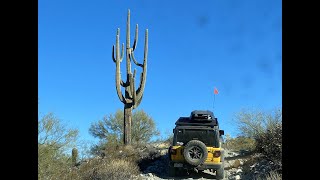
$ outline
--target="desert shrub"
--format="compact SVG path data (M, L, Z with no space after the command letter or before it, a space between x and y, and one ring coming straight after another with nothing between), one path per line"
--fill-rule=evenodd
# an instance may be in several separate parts
M160 152L159 149L149 144L138 144L123 146L125 145L111 145L107 143L108 144L104 144L104 146L96 146L99 148L103 147L100 151L100 157L107 158L116 158L125 159L134 162L139 163L140 161L151 160L158 158L160 156Z
M256 150L266 156L266 158L267 158L273 161L278 164L281 164L282 160L282 125L281 123L277 123L273 126L268 127L267 131L258 135L256 138Z
M237 114L236 113L235 120L237 125L240 133L240 135L247 137L254 138L258 136L262 133L266 132L268 128L272 128L273 127L278 125L276 124L282 123L282 110L279 108L276 109L270 112L260 110L256 110L244 109Z
M93 155L100 155L102 151L111 151L123 145L123 132L124 118L124 114L122 110L118 110L115 114L110 114L109 116L105 116L102 120L92 123L90 127L89 132L93 137L100 139L100 143L92 147L92 151ZM132 145L142 145L150 142L151 138L159 135L159 131L157 130L156 125L153 119L146 113L142 110L138 110L132 113L132 119L132 131L131 131Z
M115 143L122 143L123 137L124 114L122 110L117 110L115 114L110 114L109 116L105 116L103 119L98 121L91 124L89 131L91 135L100 139L111 141ZM138 110L132 113L132 122L131 139L133 143L145 142L149 142L152 137L156 135L159 135L159 131L156 129L156 125L152 117L150 117L147 113L142 110Z
M133 176L137 176L139 173L139 168L136 163L123 159L113 159L101 158L98 157L91 159L86 162L83 162L79 167L75 168L70 168L68 172L62 176L58 177L61 179L65 179L66 180L70 179L75 180L103 180L108 179L112 180L127 179L132 179Z
M94 159L85 164L81 166L78 173L79 173L79 177L82 179L108 179L112 180L127 179L132 179L133 174L134 175L138 175L139 171L139 169L136 163L123 159L105 159L107 158L102 159L98 158L100 159Z
M65 176L59 176L60 179L72 179L76 180L99 179L133 179L133 176L137 176L142 171L146 169L154 162L159 159L164 155L155 147L149 144L143 146L139 145L132 145L113 147L115 151L109 151L103 150L106 154L105 156L101 157L98 156L87 161L81 163L77 167L71 168L70 167L68 172L65 172Z
M267 160L266 161L265 156L260 153L256 153L248 158L243 164L242 168L243 172L243 176L242 177L243 179L262 180L281 180L282 178L282 172L277 170L279 166L274 163L273 161Z
M241 136L234 138L229 138L231 137L226 138L226 141L222 145L223 148L235 151L245 150L252 151L255 149L255 140L252 138Z
M282 180L282 175L279 173L275 171L272 171L270 172L265 175L260 175L256 177L252 178L255 180Z
M282 180L282 174L279 173L275 171L271 171L273 172L268 173L266 177L266 180Z
M69 156L66 153L67 150L72 147L75 146L78 135L78 129L69 129L61 123L61 120L51 113L49 113L38 120L38 180L55 179L60 179L58 178L69 170L67 169L71 166L70 153Z
M104 158L124 158L133 162L136 162L139 158L139 149L138 151L139 146L137 145L130 145L124 146L123 144L119 144L107 142L99 142L101 143L97 145L93 145L95 146L91 148L91 153L94 154L95 152L96 156L98 156Z
M263 154L265 158L274 162L277 166L273 167L279 167L275 170L280 173L282 168L282 111L280 108L276 108L276 109L270 112L263 111L259 110L244 110L237 114L236 118L239 130L241 135L248 138L253 138L255 141L255 151Z
M122 146L124 145L113 147L108 147L101 151L104 155L101 157L108 158L113 158L124 159L131 162L136 163L139 167L139 171L144 171L151 164L155 161L162 157L162 156L166 154L167 148L163 150L162 144L152 144L143 144L145 145L138 144L134 144L136 145L132 145Z

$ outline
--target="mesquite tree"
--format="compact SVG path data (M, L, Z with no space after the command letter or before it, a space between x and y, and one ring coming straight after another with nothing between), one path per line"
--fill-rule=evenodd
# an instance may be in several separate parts
M122 44L122 48L120 53L119 37L120 39L120 28L117 29L116 40L116 46L113 45L112 52L112 56L113 60L116 65L116 88L117 94L120 100L124 105L124 144L127 145L131 144L131 130L132 110L138 107L141 102L143 95L146 80L147 66L148 42L148 29L146 29L145 34L145 38L144 57L143 64L138 63L134 56L134 52L136 48L138 39L138 23L136 26L134 41L132 47L130 47L130 10L128 10L127 20L126 39L126 72L127 78L125 83L121 78L120 65L121 61L122 62L124 54L124 43ZM131 60L138 66L142 68L142 70L140 78L140 82L139 86L137 90L135 88L135 82L136 70L135 68L132 75L131 68ZM123 96L121 89L121 85L125 89L125 93Z

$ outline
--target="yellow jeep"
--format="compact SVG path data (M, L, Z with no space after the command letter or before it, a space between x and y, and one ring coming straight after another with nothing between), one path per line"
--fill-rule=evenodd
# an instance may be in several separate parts
M196 110L192 111L190 117L181 117L175 122L176 126L173 130L174 135L173 140L173 144L169 148L169 173L171 176L175 176L177 172L185 170L191 170L202 171L207 169L211 171L216 173L216 179L224 179L224 151L222 147L221 148L222 135L224 135L224 130L219 130L218 121L214 116L212 111L206 111Z

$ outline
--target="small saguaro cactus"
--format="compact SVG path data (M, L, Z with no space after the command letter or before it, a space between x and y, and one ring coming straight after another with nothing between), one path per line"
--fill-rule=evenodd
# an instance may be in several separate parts
M72 165L75 166L76 166L76 165L78 158L78 152L77 148L73 148L72 151Z
M126 83L121 79L120 64L122 62L124 54L124 43L122 44L122 48L120 53L119 37L120 39L120 28L117 29L116 40L116 46L113 45L112 53L112 57L113 61L116 65L116 88L117 94L120 100L124 105L124 135L123 140L125 145L131 145L131 138L132 110L138 107L142 99L145 86L147 69L148 42L148 29L146 29L145 34L145 40L144 55L143 64L138 63L134 56L134 52L137 46L138 36L138 24L136 25L135 36L134 41L132 47L130 47L130 10L128 10L127 20L126 39ZM140 82L139 86L137 90L135 88L135 84L136 68L132 75L131 68L131 60L138 66L142 68L141 76L140 77ZM123 96L121 89L121 85L125 89L125 93Z

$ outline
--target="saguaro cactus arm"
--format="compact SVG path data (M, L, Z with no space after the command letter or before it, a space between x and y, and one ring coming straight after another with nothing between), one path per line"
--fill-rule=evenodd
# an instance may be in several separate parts
M115 58L115 53L117 57L117 52L120 50L116 47L116 53L114 52L115 50L114 50L115 48L113 44L112 51L112 58L115 63L117 62L117 58L116 56ZM124 55L124 44L123 42L122 47L121 56L119 60L121 62L122 62ZM118 27L117 31L117 35L116 44L118 40L119 43L120 30ZM128 86L127 85L127 83L126 85L120 77L120 85L124 87Z
M135 58L134 56L134 52L132 50L131 52L131 57L134 63L138 66L142 67L143 69L143 64L138 63Z
M130 87L130 91L128 91L129 95L129 96L132 100L133 101L132 103L134 104L134 101L136 97L135 86L136 69L134 69L133 77L132 75L131 77L132 73L131 75L129 73ZM132 80L131 78L132 76Z
M131 73L131 69L130 54L131 49L130 46L130 10L128 10L127 20L126 39L126 50L127 54L126 59L126 64L127 74L130 74ZM127 82L130 81L129 77L127 77Z
M121 91L121 87L119 86L124 86L126 85L121 79L120 64L122 61L124 54L124 44L122 44L122 52L120 57L120 49L119 42L120 34L120 30L118 27L117 31L116 40L116 49L113 45L113 51L112 56L113 60L116 64L116 86L117 94L119 98L120 101L124 103L127 103L129 100L126 99L123 95ZM115 53L114 54L114 49L115 49ZM115 58L114 55L115 54L116 54Z
M112 58L115 63L116 63L117 60L116 59L114 55L115 54L114 51L114 46L113 44L112 53ZM120 60L121 63L124 55L124 42L122 45L122 51L120 52L122 52Z
M136 24L135 36L132 50L134 51L136 49L138 38L138 24Z
M134 75L130 74L130 80L131 84L130 85L132 97L132 104L135 105L136 103L136 98L135 83L135 79L136 69L134 69L134 74L132 74Z
M147 63L148 47L148 29L146 29L145 36L145 42L144 57L143 64L142 66L143 70L140 77L140 82L139 87L136 92L137 96L136 98L137 98L135 102L137 103L133 105L135 109L140 103L137 102L141 102L143 93L144 91L146 79L147 69ZM139 65L136 63L135 63L135 64Z
M138 100L136 101L134 107L133 105L133 109L134 109L139 106L142 100L143 94L142 95L140 99L136 99Z
M131 57L133 61L136 65L142 67L143 69L143 64L138 63L135 58L134 55L134 51L136 47L138 37L137 33L138 35L138 25L137 23L136 30L136 34L134 44L132 49L130 53L131 55ZM146 29L145 44L145 52L144 50L145 55L144 55L146 59L146 53L149 53L147 52L148 50L148 29Z

